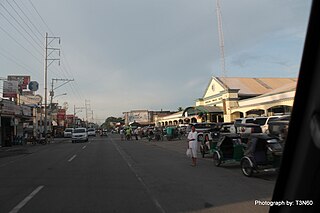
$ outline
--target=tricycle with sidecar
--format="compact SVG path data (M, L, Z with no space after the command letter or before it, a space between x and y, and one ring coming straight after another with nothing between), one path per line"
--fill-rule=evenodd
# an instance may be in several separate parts
M213 161L215 165L216 166L220 166L222 162L223 163L232 162L232 163L236 162L240 162L243 156L245 148L245 144L242 143L242 139L241 138L238 134L230 133L220 133L220 135L217 140L217 144L215 148L213 150Z
M181 135L178 128L175 126L169 126L171 127L166 127L166 137L168 141L176 139L181 140Z
M244 175L250 177L253 173L257 173L262 171L267 172L272 171L276 171L279 169L282 155L282 147L279 142L279 138L263 133L258 134L252 134L249 138L246 150L245 150L243 158L241 160L241 169Z

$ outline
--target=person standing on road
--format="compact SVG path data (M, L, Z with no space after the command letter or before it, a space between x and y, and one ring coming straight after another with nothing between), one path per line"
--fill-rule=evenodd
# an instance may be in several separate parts
M187 140L188 138L189 148L191 149L192 157L192 166L196 166L197 156L198 142L197 140L198 134L195 130L195 126L193 125L191 128L191 130L188 135L188 136Z

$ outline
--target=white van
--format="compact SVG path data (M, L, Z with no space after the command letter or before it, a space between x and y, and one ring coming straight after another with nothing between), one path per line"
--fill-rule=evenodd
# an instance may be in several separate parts
M87 129L85 128L75 128L72 134L72 143L78 142L78 141L82 142L80 141L88 142L88 136Z

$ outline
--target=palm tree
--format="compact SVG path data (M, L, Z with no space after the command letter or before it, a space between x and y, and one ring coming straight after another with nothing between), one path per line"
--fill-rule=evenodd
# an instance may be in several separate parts
M183 111L184 109L182 107L178 107L177 111L178 110L179 111Z

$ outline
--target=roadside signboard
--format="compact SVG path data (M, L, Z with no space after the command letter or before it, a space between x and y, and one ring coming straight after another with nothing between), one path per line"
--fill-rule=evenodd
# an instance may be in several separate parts
M10 98L15 98L17 97L18 89L18 83L19 85L18 81L4 81L3 84L3 97Z
M20 98L20 103L25 105L29 105L33 106L38 105L41 103L42 99L43 98L39 95L21 95Z
M12 75L13 76L9 76L7 77L8 81L16 81L20 82L18 84L21 88L22 89L27 89L27 85L29 84L30 80L30 76L26 76Z
M38 82L34 81L30 81L28 87L30 91L37 91L39 87L39 86Z

